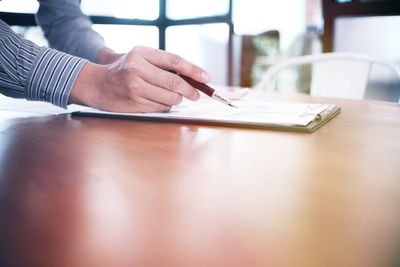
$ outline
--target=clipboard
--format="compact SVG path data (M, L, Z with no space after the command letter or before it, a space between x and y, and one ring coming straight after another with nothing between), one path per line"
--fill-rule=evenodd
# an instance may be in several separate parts
M170 112L162 113L122 113L108 112L89 108L70 113L73 116L77 116L120 119L126 119L140 121L151 121L203 125L234 127L273 130L287 131L306 132L310 133L315 131L325 124L340 113L341 108L333 104L314 104L292 103L276 103L260 102L238 101L234 103L240 107L237 109L224 106L214 101L208 99L188 103L186 102L172 108Z

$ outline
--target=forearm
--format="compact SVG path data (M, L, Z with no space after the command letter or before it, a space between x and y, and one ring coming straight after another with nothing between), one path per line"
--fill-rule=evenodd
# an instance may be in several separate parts
M60 0L56 1L52 0L40 0L40 6L36 16L37 23L41 26L49 42L50 46L58 50L95 62L99 51L105 47L103 38L96 32L92 28L92 24L89 18L82 13L80 9L80 0Z
M2 52L0 55L0 92L6 95L13 97L25 98L29 100L47 101L59 106L66 108L70 92L75 81L86 60L81 59L55 50L43 47L39 47L30 41L23 39L13 32L9 26L0 20L0 49Z

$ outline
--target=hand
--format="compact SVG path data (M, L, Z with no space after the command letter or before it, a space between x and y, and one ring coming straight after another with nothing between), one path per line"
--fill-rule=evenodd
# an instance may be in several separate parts
M143 47L135 47L129 52L121 57L113 63L106 65L99 65L91 63L87 63L83 68L72 90L70 97L70 102L89 106L103 110L119 112L165 112L170 110L172 106L180 103L183 97L196 101L199 97L199 91L191 86L177 75L166 70L171 70L189 77L203 83L207 83L210 79L208 73L199 67L189 62L177 55L160 50Z
M107 47L103 47L97 54L96 59L96 63L99 64L104 64L102 65L110 64L116 61L124 55L125 54L117 53L113 50Z

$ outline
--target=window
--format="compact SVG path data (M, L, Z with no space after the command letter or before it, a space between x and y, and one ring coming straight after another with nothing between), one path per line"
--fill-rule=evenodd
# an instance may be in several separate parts
M137 19L148 20L154 20L158 18L159 14L159 0L148 0L144 1L140 0L112 0L114 1L106 0L82 0L81 5L82 11L86 14L90 15L107 16L119 18Z
M13 0L2 0L0 4L0 10L4 12L23 13L35 13L37 10L39 5L37 1L35 0L19 0L17 1Z
M27 39L35 43L40 46L48 46L48 42L44 36L44 34L42 30L39 26L11 26L11 27L14 31L15 32Z
M106 45L118 52L125 52L135 46L140 45L163 49L179 54L209 70L216 84L227 84L230 34L233 30L232 17L232 0L112 0L81 0L81 10L91 18L94 30L98 31L105 39ZM39 5L36 0L2 0L0 4L0 17L13 27L17 31L25 37L41 45L47 44L40 29L36 25L34 15ZM211 52L213 56L211 62L208 57ZM215 58L222 64L215 65ZM206 51L209 47L212 51Z
M167 2L166 13L167 17L174 20L196 18L203 17L218 16L227 14L229 10L229 0L204 0L200 1L196 0L168 0Z
M228 25L221 23L216 24L196 25L175 26L168 27L166 33L166 50L178 54L195 63L206 68L212 75L212 82L216 84L228 84L227 77L228 67L227 69L228 55L227 51L229 36L229 29Z
M156 48L158 47L158 31L157 27L153 26L122 25L100 24L94 24L93 29L103 36L105 40L106 45L116 51L116 52L123 53L130 50L133 47L138 45L142 46L146 46Z

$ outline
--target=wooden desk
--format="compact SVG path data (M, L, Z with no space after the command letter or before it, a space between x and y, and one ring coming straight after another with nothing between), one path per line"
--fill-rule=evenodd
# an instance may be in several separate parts
M259 266L352 266L394 266L400 255L400 104L315 98L304 96L266 95L269 99L308 102L334 102L342 107L342 113L315 133L310 134L161 123L60 116L33 118L2 118L0 124L0 266L69 266L87 267L96 266L186 266L228 267Z

